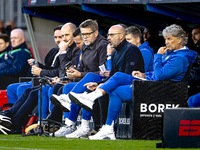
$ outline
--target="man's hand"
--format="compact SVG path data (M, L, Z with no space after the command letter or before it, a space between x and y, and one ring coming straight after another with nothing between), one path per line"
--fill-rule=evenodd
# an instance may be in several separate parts
M59 48L61 52L61 53L65 51L66 51L67 47L68 48L71 41L70 39L69 41L65 42L66 41L61 41L58 46L59 46Z
M100 70L100 75L104 77L109 77L110 73L110 71L104 71L104 72L103 74Z
M29 59L27 60L29 65L32 66L35 64L33 62L36 60L34 59Z
M52 81L48 81L52 84L50 85L54 85L61 80L60 79L59 77L50 78L52 79Z
M31 71L32 74L37 75L39 76L41 71L42 71L42 69L36 66L32 66Z
M114 50L115 49L111 47L109 43L107 46L107 55L112 55L112 54Z
M169 49L166 47L160 47L157 53L157 54L161 54L164 55Z
M68 81L60 81L60 83L67 84L73 81L69 80L66 80Z
M73 68L71 68L67 70L66 73L68 78L71 79L76 78L80 78L81 77L81 73L75 69Z
M142 78L146 78L146 75L145 74L140 72L141 71L133 71L132 74L132 76L137 76Z
M83 85L88 87L86 88L89 89L91 91L95 90L98 86L98 84L94 82L90 82Z

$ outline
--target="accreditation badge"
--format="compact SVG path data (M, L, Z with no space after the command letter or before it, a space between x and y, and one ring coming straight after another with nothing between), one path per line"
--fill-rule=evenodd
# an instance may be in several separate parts
M4 56L4 59L7 60L8 59L7 52Z

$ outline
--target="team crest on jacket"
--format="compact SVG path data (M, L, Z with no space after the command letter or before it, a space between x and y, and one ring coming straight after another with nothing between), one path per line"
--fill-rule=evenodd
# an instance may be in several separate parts
M168 56L164 59L166 60L170 57Z

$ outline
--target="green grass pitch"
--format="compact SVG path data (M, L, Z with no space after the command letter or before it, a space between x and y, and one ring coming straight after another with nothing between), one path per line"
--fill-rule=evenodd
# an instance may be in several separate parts
M21 137L21 135L6 135L0 134L0 150L46 150L44 149L51 150L127 150L157 150L166 150L162 148L156 148L156 143L160 143L162 141L157 141L131 140L117 140L111 141L113 140L96 140L92 141L87 139L68 139L64 137L59 137L61 138L55 137L31 136ZM190 150L190 149L184 149L186 150ZM175 149L175 150L179 150L180 149Z

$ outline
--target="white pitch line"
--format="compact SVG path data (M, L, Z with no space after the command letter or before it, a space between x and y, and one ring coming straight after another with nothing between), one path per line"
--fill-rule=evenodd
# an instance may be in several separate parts
M0 147L0 149L10 149L8 148L13 149L26 150L48 150L46 149L41 149L33 148L29 148L15 147ZM52 149L47 149L50 150L54 150Z

